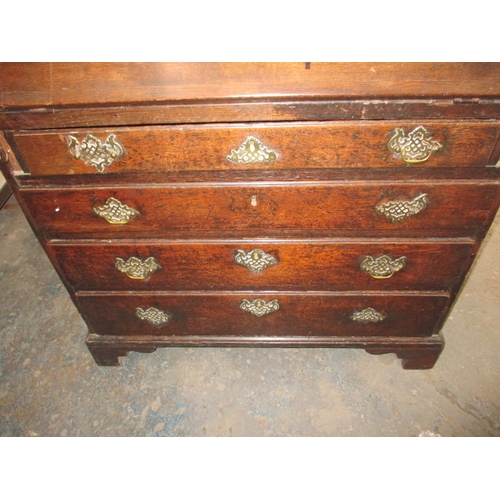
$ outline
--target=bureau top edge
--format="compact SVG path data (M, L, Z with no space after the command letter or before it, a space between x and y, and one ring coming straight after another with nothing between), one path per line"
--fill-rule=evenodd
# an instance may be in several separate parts
M500 96L500 63L0 63L2 78L0 85L0 106L7 108L19 106L67 105L115 102L120 103L204 99L318 96L330 98L356 98L370 96L381 98L414 97L483 97Z
M472 119L498 118L500 111L500 63L193 63L0 63L0 129L39 128L136 124L253 121L287 121L302 120L431 118Z
M245 99L180 102L126 103L119 104L113 103L76 106L52 106L11 109L0 108L0 130L6 131L35 130L55 130L75 128L89 128L123 126L138 126L252 123L270 123L349 121L419 120L443 120L456 121L473 120L494 121L500 119L500 96L490 99L474 98L418 99L354 99L348 100L314 99L249 100Z

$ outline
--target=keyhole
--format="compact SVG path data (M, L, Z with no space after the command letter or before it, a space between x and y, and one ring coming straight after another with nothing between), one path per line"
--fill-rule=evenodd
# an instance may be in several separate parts
M252 195L251 200L251 205L255 207L257 206L257 197L256 195Z

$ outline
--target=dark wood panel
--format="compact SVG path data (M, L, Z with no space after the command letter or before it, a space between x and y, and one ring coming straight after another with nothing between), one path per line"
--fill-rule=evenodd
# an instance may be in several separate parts
M85 342L97 364L103 366L120 366L120 357L128 355L130 351L150 353L155 351L159 347L173 347L177 346L190 347L294 347L356 348L365 349L367 353L374 354L395 353L402 361L402 369L430 369L435 365L444 347L444 340L441 334L437 334L430 337L370 337L362 336L354 337L310 336L303 337L297 336L259 336L211 335L203 336L195 335L173 336L106 336L94 334L89 334Z
M0 106L6 108L25 106L39 107L51 105L158 102L185 100L257 98L264 99L273 96L345 97L440 96L494 96L500 94L500 65L496 63L308 63L207 63L1 63Z
M472 244L444 243L388 243L369 242L359 243L318 241L312 242L251 242L244 241L236 243L185 243L146 244L141 242L125 244L86 244L50 245L49 250L55 257L65 276L77 290L305 290L345 290L451 290L463 272L472 252ZM367 256L377 258L385 254L394 260L404 257L405 266L388 278L374 278L359 267ZM125 262L132 256L143 261L152 257L159 267L147 279L133 279L115 267L117 257ZM276 264L266 268L258 273L234 262L239 250L249 253L256 249L261 250L276 260Z
M258 343L259 336L343 336L422 337L434 334L439 321L443 318L448 301L448 296L382 296L378 295L362 296L345 296L330 294L257 294L253 293L207 294L193 294L161 295L79 295L77 299L91 332L103 335L167 336L180 337L194 335L219 335L254 336ZM268 303L274 300L278 301L279 309L259 317L253 315L239 307L245 298L251 302L260 298ZM135 311L138 307L144 310L153 307L171 315L170 321L161 325L154 325L138 318ZM377 323L354 321L351 315L370 307L386 317Z
M500 203L499 170L483 167L496 164L500 156L500 63L0 63L0 130L0 143L9 160L2 168L29 221L91 330L87 344L98 364L113 365L130 350L149 352L162 345L258 346L262 345L360 347L373 354L396 352L406 368L431 368L445 345L438 332ZM127 153L102 173L69 155L67 141L70 134L80 143L89 132L102 140L114 133ZM409 132L422 124L442 146L425 162L408 167L386 144L397 127ZM280 156L273 163L233 164L226 158L252 134ZM365 256L405 257L405 267L387 279L375 279L359 268ZM154 257L162 267L146 280L130 279L115 268L116 256L125 259ZM111 225L93 212L113 196L141 213L126 225ZM239 249L248 252L260 248L278 261L257 274L233 262ZM426 203L419 213L395 223L378 212L381 205L397 201L404 212L407 202L425 197ZM171 318L160 327L139 320L137 308L162 308ZM275 306L261 318L241 309L256 299L262 312L267 301ZM356 322L356 314L368 308L378 311Z
M500 102L495 99L459 99L379 100L365 100L308 101L246 102L238 102L183 104L167 104L99 107L95 108L46 108L28 109L21 111L0 111L0 129L11 130L42 129L78 127L115 126L140 125L144 124L155 125L183 123L208 123L305 121L359 120L456 119L460 120L477 119L497 119L500 115Z
M337 122L280 124L179 126L165 127L145 127L99 130L91 129L80 131L64 130L56 132L14 134L13 140L25 169L33 175L100 174L96 168L79 159L75 159L68 151L68 137L75 137L80 145L89 133L104 143L112 135L122 146L126 153L121 158L105 168L104 173L141 173L166 171L260 169L270 167L274 169L305 168L408 168L401 156L390 151L387 144L398 127L408 134L422 124L442 147L418 166L433 167L483 167L490 158L500 133L500 124L489 122L452 123L448 122L409 122L389 121L385 122ZM271 163L233 163L228 158L233 151L238 150L249 136L255 137L277 154L277 159Z
M97 237L110 238L126 237L131 234L140 235L154 234L158 237L170 237L180 231L201 235L206 231L217 231L237 235L271 231L277 236L283 231L326 232L332 236L338 231L368 231L377 237L416 234L428 236L475 236L484 230L499 202L498 187L495 180L466 183L402 183L394 182L366 184L316 184L312 182L268 183L256 183L252 185L174 185L166 187L130 187L75 189L35 189L23 190L23 196L29 211L37 226L46 236L93 234ZM385 215L379 213L376 208L392 201L410 201L422 195L426 194L427 206L419 213L395 223ZM124 225L111 224L94 213L94 208L103 207L109 198L114 198L141 214Z
M275 183L280 184L293 183L358 185L380 183L432 184L439 185L453 183L500 183L500 168L456 168L438 167L430 169L422 166L383 168L375 168L291 169L229 170L152 172L144 173L127 173L126 177L119 173L111 173L104 175L56 175L35 177L23 172L10 155L10 163L20 188L61 188L116 187L120 186L157 187L187 184L194 187L203 184L207 186L245 186L260 183L268 184Z

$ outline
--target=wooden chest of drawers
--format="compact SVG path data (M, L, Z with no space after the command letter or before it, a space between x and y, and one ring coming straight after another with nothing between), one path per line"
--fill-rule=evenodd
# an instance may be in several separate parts
M395 352L403 361L403 368L432 368L445 345L440 330L500 204L500 64L211 64L1 64L0 113L2 169L23 210L90 330L86 342L98 365L115 365L130 351L148 352L167 346L318 346L362 348L372 354Z

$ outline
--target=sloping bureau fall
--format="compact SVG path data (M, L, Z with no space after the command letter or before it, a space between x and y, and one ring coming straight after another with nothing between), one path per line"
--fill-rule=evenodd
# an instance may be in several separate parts
M30 63L1 63L0 68L0 155L2 171L40 242L88 326L87 346L99 365L116 365L129 351L150 352L161 346L316 346L362 348L373 354L394 352L402 359L404 368L423 369L433 367L445 345L440 330L500 204L500 65L495 63L440 64L290 63Z

